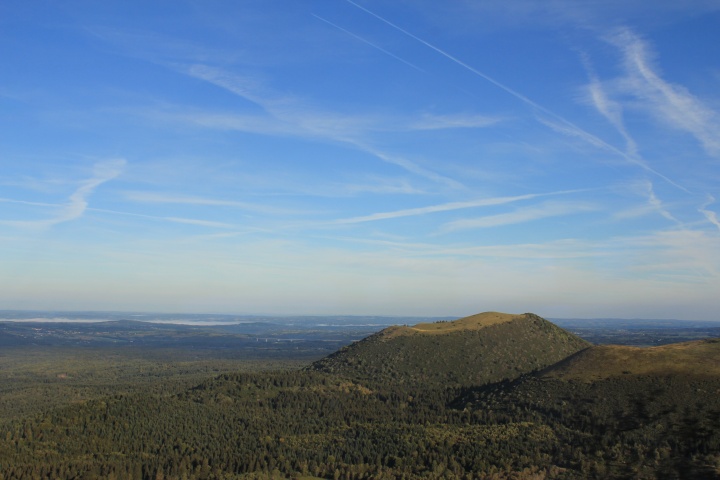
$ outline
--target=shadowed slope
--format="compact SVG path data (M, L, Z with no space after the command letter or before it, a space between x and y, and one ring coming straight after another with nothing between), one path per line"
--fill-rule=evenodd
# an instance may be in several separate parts
M371 385L380 386L389 382L419 387L436 386L480 385L518 377L523 374L544 368L590 346L590 344L534 314L513 315L494 312L488 312L449 322L390 327L312 364L311 369L334 373Z
M606 345L586 349L541 372L513 381L469 389L454 401L455 408L470 408L477 412L491 412L504 421L528 421L555 425L556 431L567 435L563 443L575 445L579 458L598 458L598 451L614 459L592 474L590 467L586 478L720 478L720 338L645 348Z

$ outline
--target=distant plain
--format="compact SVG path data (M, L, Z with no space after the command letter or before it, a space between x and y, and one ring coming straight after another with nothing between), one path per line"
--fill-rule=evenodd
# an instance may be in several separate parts
M214 376L231 372L299 369L347 345L392 325L429 325L437 329L456 317L310 316L244 316L201 314L173 314L105 312L0 311L0 408L4 413L2 422L69 403L79 402L107 395L135 392L174 394ZM646 347L720 336L720 322L671 320L605 319L551 319L559 326L593 343Z

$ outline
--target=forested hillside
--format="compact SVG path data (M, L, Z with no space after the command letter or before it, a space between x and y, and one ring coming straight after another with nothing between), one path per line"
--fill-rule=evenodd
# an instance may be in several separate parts
M720 341L706 341L656 349L612 351L582 348L553 366L531 373L518 373L496 383L461 385L464 379L439 382L448 366L441 361L433 363L440 372L403 378L411 364L387 374L400 381L366 380L351 369L330 373L317 368L282 372L226 373L176 393L137 391L69 405L0 425L0 478L171 478L176 479L309 478L720 478L720 376L698 366L720 364ZM436 333L404 334L393 329L367 343L372 347L390 344L398 359L409 358L422 347L425 356L443 359L445 344L425 343L448 336L474 339L477 357L486 361L490 352L511 351L512 343L530 345L522 336L541 342L536 351L576 341L572 336L532 315L468 329L453 323L419 327ZM637 371L622 367L628 355L637 355ZM519 337L503 338L493 329L504 326ZM360 360L381 350L368 350ZM511 362L513 355L505 355L501 362Z
M494 312L488 312L450 322L391 327L348 346L312 364L311 369L338 374L371 385L401 384L409 388L415 385L425 388L430 385L457 386L481 385L513 378L546 367L590 346L586 341L533 314L513 315Z

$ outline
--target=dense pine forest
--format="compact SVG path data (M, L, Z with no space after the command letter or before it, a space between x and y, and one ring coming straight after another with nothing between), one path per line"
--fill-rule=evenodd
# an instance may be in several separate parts
M157 479L334 478L720 478L720 341L706 340L670 348L642 349L594 347L534 315L473 318L473 326L454 324L386 330L307 367L258 372L224 372L188 387L177 384L171 389L142 388L66 403L0 422L0 478L134 478ZM489 380L479 377L477 371L485 371Z

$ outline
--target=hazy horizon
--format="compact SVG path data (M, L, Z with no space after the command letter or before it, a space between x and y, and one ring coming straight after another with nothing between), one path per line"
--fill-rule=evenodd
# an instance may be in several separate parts
M393 315L303 314L244 313L170 312L104 311L62 310L0 310L0 322L55 323L103 323L122 319L150 323L163 324L220 326L271 321L288 321L338 319L347 322L360 319L437 321L459 319L464 317L455 315L422 316L414 315ZM611 317L543 317L548 320L562 322L575 321L637 322L641 323L656 322L718 323L720 326L720 320L705 320L689 318ZM379 322L375 326L394 325L392 323ZM512 314L533 313L537 312L499 312ZM374 324L362 324L370 327Z

